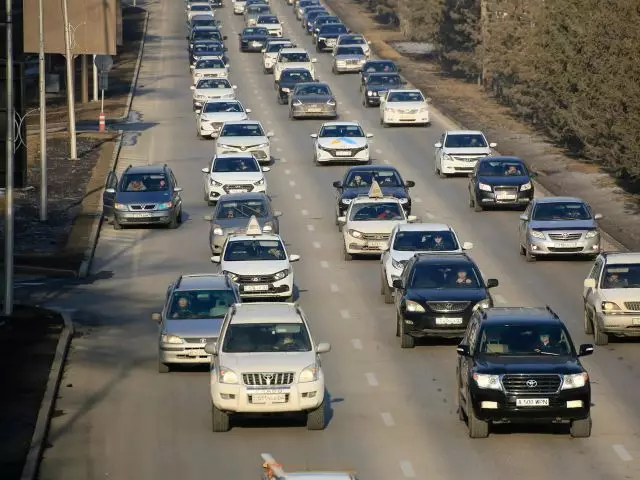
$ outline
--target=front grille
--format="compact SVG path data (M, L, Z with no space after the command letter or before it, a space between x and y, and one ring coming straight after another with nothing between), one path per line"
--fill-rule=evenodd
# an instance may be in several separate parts
M563 253L567 254L572 253L578 253L583 251L583 247L560 248L552 247L548 247L549 252L559 253Z
M131 210L153 210L156 208L156 204L141 204L137 205L130 205Z
M493 188L496 193L498 193L517 194L518 190L518 187L513 187L497 186Z
M555 393L559 390L561 382L561 375L553 374L505 374L502 379L502 383L504 388L507 393L524 394L551 394Z
M624 305L627 310L634 311L640 311L640 301L635 301L633 302L624 302Z
M321 110L321 111L325 109L326 105L324 104L314 104L308 103L310 104L304 104L303 106L304 110L308 111L312 109L317 109Z
M355 59L351 59L346 61L346 64L351 65L358 65L360 64L360 60Z
M404 110L400 113L405 114L414 114L418 113L419 110L417 109L407 109L409 110Z
M322 151L323 150L327 152L334 157L337 156L336 152L341 151L348 151L350 152L350 156L354 156L358 153L364 150L368 147L348 148L339 148L335 149L331 148L326 148L322 147Z
M582 233L548 233L548 235L551 240L562 241L573 241L581 239Z
M390 238L390 234L380 234L372 233L374 234L368 233L370 234L366 233L362 235L362 239L365 240L387 240Z
M198 344L214 342L217 341L217 337L211 337L207 338L203 337L198 337L194 338L184 338L185 342L188 343L194 343Z
M467 309L471 302L467 301L454 301L450 302L427 302L427 305L432 311L442 313L456 313L465 311Z
M454 159L458 161L465 162L476 162L480 159L486 157L484 156L453 156Z
M229 185L224 185L223 189L228 193L231 190L244 190L250 193L253 189L253 185L249 184L227 184Z
M276 281L274 275L242 275L238 276L236 282L239 283L270 283Z
M243 373L242 376L244 385L255 386L285 385L292 385L294 378L294 372L285 372L283 373Z

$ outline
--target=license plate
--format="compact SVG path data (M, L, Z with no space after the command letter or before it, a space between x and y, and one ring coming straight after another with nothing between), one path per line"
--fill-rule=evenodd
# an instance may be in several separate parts
M371 242L367 242L366 244L369 248L382 249L386 247L386 242L378 242L375 241Z
M341 151L336 151L336 156L347 157L351 156L351 151L349 150L343 150Z
M190 357L197 357L209 355L203 350L190 350L192 351L188 351L187 354Z
M214 78L218 76L218 74L205 74L205 78Z
M514 200L518 197L514 194L498 193L496 193L496 198L499 200Z
M633 317L632 320L632 325L640 325L640 317Z
M133 218L147 218L152 217L152 214L150 213L134 213L132 214L131 214Z
M318 113L322 111L322 109L320 108L315 107L312 107L307 109L307 111L311 113Z
M326 44L329 46L335 46L336 44L336 40L330 39L332 40L327 40Z
M269 291L269 285L246 285L243 287L244 291L251 292Z
M245 193L246 193L246 190L244 189L230 189L229 192L230 194Z
M414 116L410 114L406 115L402 115L399 117L403 120L413 120L414 118Z
M526 399L516 399L516 406L521 407L545 407L549 406L549 398L528 398Z
M554 248L560 248L558 249L567 248L575 248L577 247L577 243L573 242L564 242L562 243L558 243L554 244Z
M261 47L262 45L262 43L260 42L252 42L252 46L257 47Z
M252 397L252 403L286 403L286 394L253 394Z
M438 325L460 325L464 322L462 318L440 317L435 319L435 323Z

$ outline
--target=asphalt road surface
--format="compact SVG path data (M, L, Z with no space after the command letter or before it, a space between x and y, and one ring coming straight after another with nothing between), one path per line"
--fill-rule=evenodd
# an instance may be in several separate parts
M457 420L454 392L455 345L431 343L402 351L395 333L393 306L382 303L379 264L376 260L343 261L340 235L334 224L334 193L331 182L341 178L346 166L314 167L310 135L322 124L316 120L289 121L286 107L277 105L271 75L263 75L260 54L239 54L236 38L243 26L229 6L219 12L228 41L232 83L237 84L239 98L274 135L272 151L277 160L267 178L275 209L282 210L281 231L290 252L303 255L295 269L301 304L309 317L315 340L331 342L333 350L323 358L332 412L326 431L307 431L303 425L279 421L246 424L224 434L212 434L207 369L157 374L156 327L149 314L160 309L166 287L178 274L215 271L209 260L208 225L202 218L209 210L202 200L202 169L213 152L213 141L198 140L192 111L183 1L162 0L151 5L149 34L134 109L141 114L140 134L122 150L121 165L168 162L184 189L186 221L178 230L114 230L105 225L96 253L93 272L112 272L114 277L68 293L57 300L58 305L77 310L81 328L73 349L41 471L40 480L260 478L260 452L270 452L284 465L358 470L362 479L434 478L527 479L607 479L640 478L639 351L636 342L613 343L584 360L593 380L593 436L578 440L548 429L502 429L485 440L469 440L466 426ZM283 0L272 0L276 12L286 21L285 32L318 59L319 79L329 82L339 102L340 118L359 120L373 137L374 163L389 163L418 184L412 191L415 213L424 220L452 223L462 240L475 243L472 253L486 277L497 277L502 284L494 291L497 305L550 305L569 325L576 343L592 341L582 333L582 284L591 262L545 261L527 264L517 251L517 212L474 212L467 207L466 179L440 179L433 174L433 145L447 125L436 116L431 128L380 128L377 108L365 110L360 104L357 75L332 76L329 54L317 54Z

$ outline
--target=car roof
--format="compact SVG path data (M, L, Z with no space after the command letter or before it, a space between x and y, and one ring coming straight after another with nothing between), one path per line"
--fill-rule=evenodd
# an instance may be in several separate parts
M322 124L321 127L330 126L361 126L359 122L357 121L329 121Z
M416 256L417 259L416 264L430 263L437 264L446 261L446 263L455 264L468 264L470 263L475 265L475 262L466 254L461 252L459 253L445 253L433 254L430 252L424 255L418 254Z
M353 166L347 170L346 174L349 174L353 172L364 171L364 172L377 171L393 171L399 173L399 172L395 167L388 165L356 165L358 166Z
M411 231L430 232L453 231L453 229L450 225L437 223L410 223L398 225L398 231Z
M640 263L640 252L618 252L608 253L608 252L603 255L605 257L607 265L626 264L632 263Z
M307 50L304 48L296 47L292 47L290 48L284 48L280 50L281 55L282 54L287 53L306 53L308 54Z
M550 203L571 202L586 203L584 200L578 197L560 196L552 196L548 197L544 197L536 199L536 203Z
M445 132L446 135L483 135L484 137L484 132L477 130L450 130Z
M228 121L224 122L225 125L251 125L258 124L262 126L261 122L257 120L247 119L248 120Z
M321 29L323 28L334 27L337 25L341 25L345 27L347 26L342 23L326 23L328 24L321 25L320 28Z
M237 241L257 240L276 241L280 241L284 246L284 243L279 235L275 234L264 234L259 235L234 235L228 238L228 242ZM280 259L276 261L281 261Z
M179 283L176 288L176 291L183 291L200 290L216 288L229 288L230 286L228 279L226 275L218 274L209 273L205 274L193 274L181 276Z
M130 166L126 169L126 173L148 174L159 173L164 173L165 169L170 169L166 165L154 164L152 165L146 165Z
M229 201L255 200L262 200L267 203L270 203L268 198L266 194L261 192L246 192L242 193L227 194L220 196L217 203Z
M306 86L327 86L330 90L330 87L328 83L324 82L300 82L296 84L296 88Z
M277 15L270 13L269 14L265 13L266 14L260 14L258 17L258 19L266 17L270 17L277 18Z
M230 324L282 323L304 323L302 318L298 311L297 306L293 303L252 302L252 303L235 304L233 312L231 316Z
M423 93L418 89L389 89L387 95L388 95L391 93L403 92L408 93Z
M362 195L355 198L352 202L353 204L370 203L397 203L401 205L400 201L398 198L391 196L386 196L379 198L372 198L366 195Z
M480 162L498 161L511 162L517 162L524 163L524 162L521 158L513 156L490 156L480 159Z
M394 64L396 63L391 60L386 60L377 59L373 60L369 60L365 63L371 64L369 63L377 63Z
M495 307L483 311L482 324L496 324L500 325L509 324L534 324L538 325L541 323L552 325L563 325L562 320L551 310L545 307Z
M206 25L198 25L193 27L192 31L194 32L207 31L213 31L220 32L220 28L218 26Z

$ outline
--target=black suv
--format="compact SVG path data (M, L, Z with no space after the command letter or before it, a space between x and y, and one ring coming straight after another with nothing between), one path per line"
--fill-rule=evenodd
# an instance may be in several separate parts
M363 88L362 105L366 107L376 106L380 106L380 98L390 89L402 89L406 83L398 73L372 73L367 75L367 79Z
M409 195L409 189L415 186L415 181L404 181L398 170L394 167L390 166L370 166L360 165L351 167L345 174L342 181L336 181L332 183L336 191L336 198L337 202L336 211L336 224L338 224L338 217L344 216L352 200L361 195L365 195L369 192L373 180L376 180L381 188L384 195L394 197L399 199L407 215L411 214L411 199Z
M176 228L182 221L182 201L180 193L182 190L170 168L166 165L128 166L119 181L115 172L111 171L107 177L106 188L103 194L103 212L105 217L113 219L113 225L116 230L128 225L140 225L161 224L166 225L170 228Z
M595 348L590 344L582 344L576 352L568 330L559 317L548 307L542 308L509 307L505 308L480 309L472 316L462 342L457 348L458 356L456 371L460 420L468 422L469 435L472 439L488 437L491 424L500 423L569 423L572 437L590 437L592 424L590 415L591 395L589 377L578 357L591 355Z
M277 84L277 100L279 104L283 105L287 104L289 100L289 96L293 91L298 83L306 83L315 81L312 76L309 70L302 68L295 68L291 69L286 69L282 72L278 83Z
M488 289L498 286L498 279L489 279L485 282L475 262L465 253L435 253L430 252L417 254L408 261L400 278L393 281L393 286L397 291L395 297L397 320L396 336L401 337L401 348L414 348L416 337L431 336L449 338L461 338L473 313L480 308L488 308L493 306L493 301Z
M397 73L401 70L393 61L387 60L369 60L364 64L360 73L360 91L362 91L367 81L369 75L373 73Z
M469 175L470 179L468 188L469 194L469 206L479 212L488 207L514 207L526 208L534 196L534 188L532 180L536 175L528 170L523 161L516 157L499 157L486 157L478 161L473 172Z

